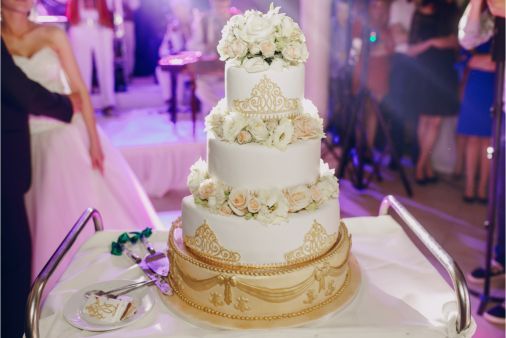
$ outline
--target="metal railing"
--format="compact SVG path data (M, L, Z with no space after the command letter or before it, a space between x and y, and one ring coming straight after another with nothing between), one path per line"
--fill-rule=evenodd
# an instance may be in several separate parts
M458 311L458 315L456 325L457 334L471 327L471 314L469 293L467 285L463 274L457 263L453 259L437 242L403 205L392 195L388 195L382 201L379 211L379 215L387 215L390 208L394 210L423 244L440 263L445 269L451 278L456 296Z
M27 303L26 316L25 333L27 338L39 338L39 322L41 307L41 298L47 282L58 266L61 261L73 245L81 232L91 219L94 222L95 232L103 230L102 218L100 214L96 209L88 208L83 213L46 264L33 283L32 288L29 294Z

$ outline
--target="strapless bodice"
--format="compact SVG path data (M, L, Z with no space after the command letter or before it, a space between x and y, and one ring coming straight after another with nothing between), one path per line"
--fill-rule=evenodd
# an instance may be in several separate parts
M57 54L51 47L43 47L30 57L26 57L17 55L13 55L14 61L29 78L38 83L50 91L62 94L70 94L70 88L66 77Z

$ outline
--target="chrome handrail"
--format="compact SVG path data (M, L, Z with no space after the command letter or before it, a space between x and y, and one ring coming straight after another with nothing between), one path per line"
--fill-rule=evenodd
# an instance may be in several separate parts
M387 215L390 208L394 210L423 244L441 264L450 276L453 284L454 291L456 295L458 310L458 315L456 323L456 329L458 334L470 327L471 323L471 315L469 291L463 274L457 263L453 259L437 242L404 206L391 194L383 198L379 211L379 215Z
M27 338L39 338L39 322L41 307L41 299L43 292L48 280L52 275L59 264L66 254L74 244L77 238L91 218L95 228L95 232L103 230L103 224L101 215L96 209L88 208L83 213L46 264L35 280L30 291L27 302L26 314L25 333Z

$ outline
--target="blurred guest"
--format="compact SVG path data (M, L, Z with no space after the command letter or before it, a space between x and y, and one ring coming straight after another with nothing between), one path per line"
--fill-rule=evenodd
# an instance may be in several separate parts
M122 5L122 9L124 29L125 55L125 68L127 77L131 78L133 75L135 63L135 51L136 47L135 42L135 29L134 14L136 10L140 7L140 0L121 0Z
M221 30L231 15L230 0L210 0L210 11L202 13L197 11L194 14L192 29L191 39L188 43L188 49L202 52L202 58L206 60L218 60L218 56L216 48L221 37ZM223 66L221 65L212 71L211 69L207 74L198 74L196 81L196 94L201 102L201 110L205 115L213 108L224 95L224 79Z
M191 35L191 21L190 0L186 0L182 1L170 1L172 15L168 21L167 28L161 44L159 48L159 57L162 58L166 56L176 54L181 52L187 50L187 43L190 39ZM162 96L167 103L171 98L171 85L168 73L163 71L159 65L155 69L155 74L162 91ZM185 88L184 84L189 78L182 73L178 76L177 97L176 99L180 99Z
M73 49L83 78L89 91L91 91L92 85L92 75L93 59L95 63L100 90L100 94L103 114L107 116L112 114L115 105L114 82L114 59L113 42L114 36L113 27L112 0L69 0L67 4L67 15L70 25L69 34Z
M350 7L347 0L337 0L333 2L333 14L331 22L332 28L330 62L329 112L329 129L328 131L336 135L340 135L344 132L346 115L345 110L348 105L350 94L349 88L351 73L348 58L348 52L350 41L348 24L350 16Z
M386 116L389 122L391 137L400 141L394 142L397 154L402 155L404 150L403 146L406 140L412 147L411 154L415 162L417 157L416 144L416 121L417 117L412 106L412 99L410 95L413 91L409 90L409 87L412 83L411 79L412 69L414 65L414 59L406 54L408 49L408 42L409 32L415 8L414 2L410 0L394 0L390 6L389 27L394 44L394 52L391 57L391 63L389 79L389 91L384 101L384 105ZM395 170L395 163L391 160L390 167Z
M369 3L368 12L368 22L370 33L367 41L363 41L363 43L369 43L368 68L368 76L366 80L366 85L370 95L370 99L366 103L366 132L368 149L373 149L376 135L378 110L388 90L388 80L390 69L390 57L394 48L394 42L388 28L389 4L389 0L373 0ZM354 87L358 88L360 78L364 62L362 54L355 68L354 75ZM365 25L359 23L361 27L358 29L361 31ZM362 32L357 36L363 36ZM361 51L366 51L363 47Z
M505 61L505 0L487 0L488 11L483 11L484 0L472 0L460 21L459 28L459 41L464 48L469 49L478 47L493 37L492 56L493 61ZM499 149L494 149L494 154L497 158L497 181L492 183L497 187L496 196L496 209L497 215L491 215L495 218L497 231L493 258L490 264L490 271L480 266L467 275L468 282L477 283L484 283L486 277L504 279L505 271L505 231L506 225L504 208L505 202L505 124L503 115L498 137L500 137ZM492 323L505 325L506 314L504 302L488 309L484 314L484 318ZM502 97L502 112L496 112L504 114L506 110L505 107L506 85Z
M436 178L430 160L433 149L439 133L442 117L456 114L459 108L458 93L458 77L454 65L456 61L456 49L458 45L456 32L457 28L457 8L454 3L443 0L423 0L417 5L410 32L408 54L416 57L416 67L411 80L414 84L413 107L420 116L418 126L418 140L420 151L416 167L415 178L416 182L422 185L428 183L435 182Z
M490 166L490 161L487 157L487 148L491 145L492 123L492 117L490 111L493 102L495 71L495 62L492 60L490 52L491 42L490 40L473 49L472 54L468 62L466 80L457 129L458 134L463 135L465 142L465 169L466 177L465 190L463 200L469 203L473 202L476 196L479 202L487 204L487 189ZM478 170L478 187L475 186L477 172Z

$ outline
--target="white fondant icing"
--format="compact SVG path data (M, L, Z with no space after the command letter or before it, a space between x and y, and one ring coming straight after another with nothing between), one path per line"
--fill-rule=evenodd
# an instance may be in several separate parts
M286 188L301 184L311 184L318 178L320 171L320 155L321 143L320 139L303 141L288 145L287 149L283 151L257 144L246 144L242 145L224 142L210 136L208 140L208 166L209 174L230 186L237 188L255 189Z
M235 216L224 216L210 213L208 209L195 205L192 195L183 198L182 207L182 224L183 234L191 236L195 235L195 230L205 222L209 225L215 234L221 246L229 250L240 253L241 258L239 264L273 264L286 263L285 254L298 248L303 244L305 235L311 228L315 220L325 228L328 235L338 233L340 216L339 202L335 200L326 201L318 210L311 212L302 212L290 215L287 222L276 224L267 225L252 219L248 220Z
M295 66L281 67L269 67L267 70L253 73L248 72L244 67L235 65L233 63L227 62L225 66L225 97L227 101L228 110L237 111L234 107L234 100L245 100L251 97L252 89L265 77L277 84L281 90L282 95L288 99L300 99L299 106L302 111L302 101L304 98L304 65L300 64Z

